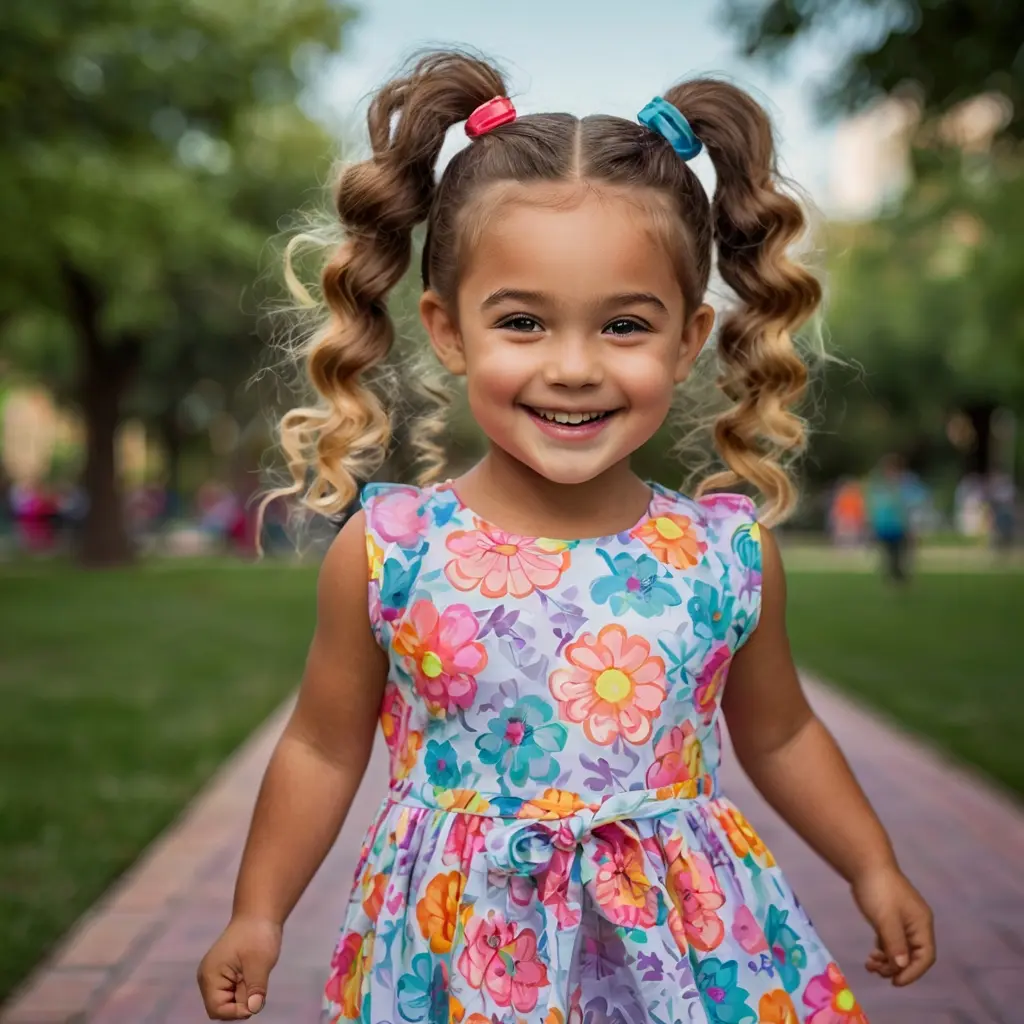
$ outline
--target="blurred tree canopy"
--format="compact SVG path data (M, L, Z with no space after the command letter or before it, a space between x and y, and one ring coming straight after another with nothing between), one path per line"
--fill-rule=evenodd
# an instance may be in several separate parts
M831 365L826 374L823 411L808 473L822 483L848 472L864 472L885 450L900 449L929 475L989 468L989 418L998 405L1024 413L1024 316L1019 297L1024 271L1024 165L1019 143L1024 135L1024 81L1019 8L983 0L727 0L726 17L738 32L745 52L777 63L797 44L848 42L851 51L821 94L822 112L829 115L860 111L886 96L906 96L918 106L921 117L907 139L913 174L906 193L869 223L831 226L827 323L832 349L846 365ZM984 93L1004 96L1006 117L992 119L993 139L965 144L963 106L959 123L946 119L958 106ZM958 415L972 424L958 451L950 438L950 425Z
M5 0L0 15L0 247L0 350L10 362L28 365L73 398L83 416L88 436L84 482L91 504L81 543L85 562L105 565L131 557L115 464L115 433L126 411L138 412L172 432L182 392L206 373L230 387L253 372L259 350L245 293L256 278L262 253L281 216L299 207L324 171L336 143L301 108L302 97L329 57L339 51L352 9L329 0L79 0L53 5L31 0Z
M910 84L924 101L926 115L941 114L965 100L985 92L998 92L1008 98L1014 109L1007 130L1018 138L1024 136L1024 59L1021 52L1021 10L1019 4L991 0L757 0L726 0L726 16L740 34L745 53L780 61L793 43L813 36L834 47L840 29L845 42L860 35L864 44L856 44L821 96L825 111L831 114L859 109Z

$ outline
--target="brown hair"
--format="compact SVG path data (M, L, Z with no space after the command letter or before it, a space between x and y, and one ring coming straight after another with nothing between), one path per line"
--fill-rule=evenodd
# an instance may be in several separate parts
M698 79L672 87L664 97L684 115L712 158L718 181L712 202L691 169L660 135L626 119L601 115L580 119L563 113L526 115L489 133L457 153L435 185L435 166L448 128L466 120L477 106L507 91L502 75L485 61L457 52L435 52L423 56L408 73L391 81L376 94L368 112L371 158L343 169L335 188L336 210L346 238L323 269L322 290L329 317L304 351L308 375L322 402L317 407L293 410L282 419L281 436L294 484L280 493L300 494L306 507L332 515L347 506L385 457L390 437L389 417L366 377L386 359L395 336L385 299L409 267L414 227L426 221L422 281L450 303L455 298L470 206L494 183L582 181L645 191L669 215L681 257L679 271L687 310L697 309L707 289L716 246L719 273L739 301L721 325L717 344L719 387L732 404L714 422L715 448L727 468L702 482L702 490L748 481L766 497L765 521L776 521L792 509L796 491L780 460L804 446L804 424L791 409L806 387L806 368L794 349L790 334L812 314L822 295L818 281L786 255L806 223L799 205L779 189L770 120L746 92L722 80Z

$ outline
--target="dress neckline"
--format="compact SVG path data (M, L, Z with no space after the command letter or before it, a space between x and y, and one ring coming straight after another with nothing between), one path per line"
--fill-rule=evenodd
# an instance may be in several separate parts
M604 540L608 538L631 533L652 517L654 503L657 497L665 497L665 488L656 482L648 480L643 481L650 491L648 501L640 517L631 525L620 531L576 538L556 538L547 536L516 533L483 517L463 500L451 478L431 487L431 497L446 491L455 501L460 511L467 513L483 528L489 532L502 534L511 537L559 545L576 545Z

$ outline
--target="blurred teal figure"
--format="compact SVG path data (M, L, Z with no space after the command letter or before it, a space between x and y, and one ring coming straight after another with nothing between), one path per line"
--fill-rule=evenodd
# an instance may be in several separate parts
M881 550L884 571L888 579L900 585L908 580L908 562L912 536L911 522L912 502L902 461L898 455L888 455L881 462L869 480L867 490L868 515L873 534Z

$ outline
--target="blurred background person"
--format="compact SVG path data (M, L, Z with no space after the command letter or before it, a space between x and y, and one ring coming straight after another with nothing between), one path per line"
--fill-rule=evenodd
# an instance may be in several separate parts
M889 454L882 459L869 481L867 491L867 505L872 534L879 547L884 575L893 583L904 584L909 577L912 530L912 507L903 460L897 454Z

